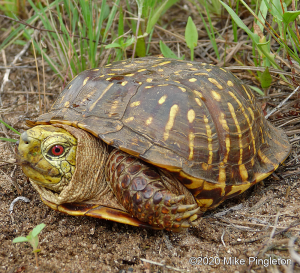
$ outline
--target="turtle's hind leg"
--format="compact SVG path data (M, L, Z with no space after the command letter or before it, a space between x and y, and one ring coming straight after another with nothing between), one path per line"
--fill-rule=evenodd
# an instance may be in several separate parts
M185 195L180 195L172 193L164 184L162 178L155 168L146 164L142 161L119 150L113 150L109 157L106 169L106 178L118 200L128 212L141 221L146 222L153 226L179 232L183 228L187 228L191 226L193 221L197 219L200 213L200 209L196 203L192 204L184 205L183 202Z

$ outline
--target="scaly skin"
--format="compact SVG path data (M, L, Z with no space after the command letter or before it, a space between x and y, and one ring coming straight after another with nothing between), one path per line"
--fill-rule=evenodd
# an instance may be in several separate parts
M94 154L79 154L79 158L93 161L82 166L76 158L76 153L80 150L78 146L91 145L91 141L102 142L83 130L72 127L73 133L87 135L86 142L81 142L65 129L47 125L33 127L21 135L18 151L18 160L22 165L24 173L29 177L32 184L46 201L54 202L58 205L62 204L59 200L63 192L65 203L90 202L104 206L108 195L106 181L108 181L110 187L115 195L116 203L120 203L125 208L124 212L129 212L127 223L131 223L136 225L131 216L156 228L164 228L168 230L177 231L190 227L197 218L200 211L196 203L184 205L185 195L171 192L163 183L163 175L160 175L156 168L136 158L118 150L113 150L108 157L103 145L97 145L91 150ZM80 176L78 182L75 174L89 174L89 179L94 177L92 173L103 168L105 169L106 180L97 174L92 185L85 176ZM102 160L95 160L96 155L103 155ZM120 207L116 207L117 211L111 215L115 216L120 211ZM85 168L92 163L89 169ZM90 168L95 167L93 172ZM94 188L98 186L100 190Z
M142 221L161 228L174 231L179 231L183 228L190 227L195 219L197 219L200 209L197 204L183 205L182 202L185 197L184 195L176 195L170 192L163 183L161 176L153 167L146 164L140 160L123 152L115 149L110 155L107 162L106 173L107 181L109 181L112 189L118 200L132 215Z
M71 179L75 169L76 157L76 151L77 143L76 138L64 129L45 125L47 126L38 126L23 133L20 139L17 158L22 165L22 169L26 176L32 179L37 183L42 185L56 192L61 191L62 187L66 185ZM64 147L64 151L58 156L52 154L51 149L51 148L57 145Z

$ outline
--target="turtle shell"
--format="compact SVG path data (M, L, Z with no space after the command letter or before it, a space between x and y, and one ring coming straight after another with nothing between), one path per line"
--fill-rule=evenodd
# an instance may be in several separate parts
M116 62L97 69L86 70L75 77L65 88L52 107L49 113L41 115L37 120L27 123L31 125L61 123L81 128L102 139L104 142L154 165L179 174L180 181L191 190L197 199L212 198L216 195L231 195L242 192L254 183L263 179L276 169L289 153L291 148L287 138L281 129L277 129L267 122L250 89L229 72L222 68L203 63L152 57ZM231 189L237 185L236 191ZM215 204L220 202L215 200Z

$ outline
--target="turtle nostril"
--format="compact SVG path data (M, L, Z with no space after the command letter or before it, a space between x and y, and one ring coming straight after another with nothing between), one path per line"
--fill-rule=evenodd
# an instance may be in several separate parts
M23 140L24 144L28 145L30 141L28 135L26 131L21 134L21 139Z

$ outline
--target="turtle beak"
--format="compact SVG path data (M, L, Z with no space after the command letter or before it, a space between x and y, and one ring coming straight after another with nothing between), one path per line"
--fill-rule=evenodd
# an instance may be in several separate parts
M22 133L18 142L16 143L17 147L17 160L20 164L28 162L28 157L30 153L30 149L34 141L35 142L40 142L35 139L30 137L29 138L27 131L26 131ZM40 143L36 143L34 144L38 144Z

